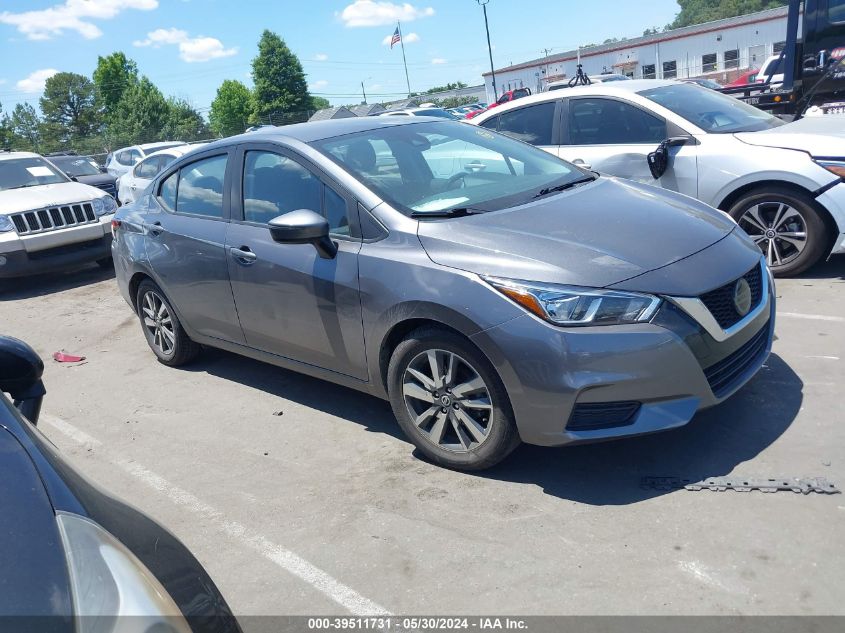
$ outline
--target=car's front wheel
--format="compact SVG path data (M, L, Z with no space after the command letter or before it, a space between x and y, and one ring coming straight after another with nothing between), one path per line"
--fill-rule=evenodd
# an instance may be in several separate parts
M200 346L189 338L182 326L172 306L158 286L151 281L145 280L139 286L137 294L137 310L145 337L151 349L161 363L170 366L180 366L192 361L201 351Z
M775 276L784 277L796 275L810 268L823 256L828 242L828 235L825 222L808 195L783 187L768 187L751 191L732 206L729 213L743 230L755 241L767 259L768 265Z
M519 445L519 438L507 393L493 367L478 349L464 338L450 331L431 327L415 330L394 349L388 368L388 388L392 409L402 429L415 446L434 462L445 467L463 470L480 470L497 464Z

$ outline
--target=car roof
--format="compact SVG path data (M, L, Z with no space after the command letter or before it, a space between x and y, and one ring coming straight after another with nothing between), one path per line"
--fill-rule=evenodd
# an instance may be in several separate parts
M168 147L150 153L144 158L146 159L153 156L164 155L172 155L176 157L180 157L194 149L207 145L207 143L196 143L194 144L185 144L173 147Z
M25 158L32 158L41 157L38 153L28 152L16 151L18 152L0 152L0 161L5 160Z
M506 111L534 103L538 103L576 96L618 96L633 93L651 88L681 84L682 82L671 80L662 80L643 79L639 80L615 81L596 83L584 86L576 86L563 91L545 91L508 102L496 108L485 111L472 119L473 123L481 122Z
M457 121L451 121L437 117L420 117L375 116L371 117L358 117L308 122L276 127L266 131L262 130L223 139L211 143L203 149L214 149L218 147L226 147L239 142L281 141L290 139L306 143L322 140L329 138L371 130L402 125L412 125L427 122L451 123L462 125Z

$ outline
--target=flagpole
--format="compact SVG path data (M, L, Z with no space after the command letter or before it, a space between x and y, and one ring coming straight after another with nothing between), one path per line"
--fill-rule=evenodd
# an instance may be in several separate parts
M411 92L409 79L407 65L404 48L404 40L402 36L401 27L401 23L397 21L397 28L399 32L400 38L400 43L402 51L403 57L403 62L406 76L406 80L408 91L408 97L411 98Z

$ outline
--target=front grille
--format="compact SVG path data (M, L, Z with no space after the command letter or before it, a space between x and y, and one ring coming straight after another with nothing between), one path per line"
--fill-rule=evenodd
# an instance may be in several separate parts
M575 405L565 429L572 431L579 431L612 428L632 424L636 415L642 403L634 401L618 401L614 402L594 403L580 403Z
M734 302L734 289L738 279L700 296L702 301L722 328L727 329L739 322L743 317L736 310ZM762 298L762 264L758 264L742 277L749 283L752 298L750 310L756 309Z
M732 390L738 378L742 376L748 368L757 362L766 349L769 331L768 322L758 333L734 352L722 360L707 368L704 372L712 391L717 397L721 397Z
M67 206L55 207L11 215L11 219L19 235L27 235L98 222L91 203L81 203Z

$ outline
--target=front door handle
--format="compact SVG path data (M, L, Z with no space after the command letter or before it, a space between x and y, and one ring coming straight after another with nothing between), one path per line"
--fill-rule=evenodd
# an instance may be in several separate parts
M240 247L230 247L229 250L231 256L240 264L246 266L252 265L257 259L257 255L250 250L248 246L242 246Z
M149 232L151 235L156 237L162 234L165 230L161 223L162 222L156 222L149 226Z

